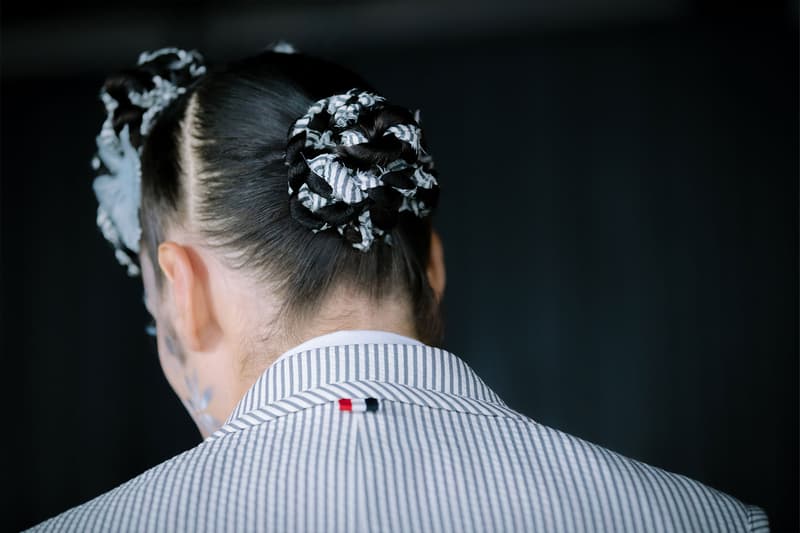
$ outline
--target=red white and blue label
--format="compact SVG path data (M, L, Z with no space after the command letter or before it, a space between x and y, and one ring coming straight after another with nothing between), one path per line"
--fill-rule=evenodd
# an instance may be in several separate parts
M376 412L378 409L378 400L374 398L358 399L343 398L338 400L339 404L339 411L358 412Z

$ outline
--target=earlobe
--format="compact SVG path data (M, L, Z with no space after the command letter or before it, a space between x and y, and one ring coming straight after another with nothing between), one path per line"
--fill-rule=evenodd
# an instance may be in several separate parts
M203 351L207 340L203 334L209 324L209 319L211 315L201 277L199 276L188 250L183 246L174 242L168 241L159 245L158 252L158 263L170 285L168 293L172 300L175 314L174 323L176 331L186 348L193 351Z
M443 247L441 239L437 231L432 230L430 247L429 260L426 271L429 283L434 292L437 302L442 299L446 283L446 272Z

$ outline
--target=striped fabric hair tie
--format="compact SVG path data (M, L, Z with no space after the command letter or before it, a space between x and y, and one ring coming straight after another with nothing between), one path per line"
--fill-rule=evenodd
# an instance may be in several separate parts
M418 113L390 104L382 96L354 88L343 94L338 94L316 101L290 128L287 141L286 164L289 168L289 192L293 217L314 232L335 229L356 249L366 253L376 240L392 244L390 232L396 223L400 213L406 211L420 218L430 215L437 203L439 188L432 157L425 151Z

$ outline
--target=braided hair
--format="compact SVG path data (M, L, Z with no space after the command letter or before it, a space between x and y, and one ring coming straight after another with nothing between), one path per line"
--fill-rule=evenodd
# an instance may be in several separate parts
M311 318L332 291L341 287L370 297L401 296L409 301L417 334L424 343L439 344L443 335L439 307L426 275L431 245L431 217L438 201L438 180L423 138L418 114L386 101L361 77L338 65L305 55L271 50L220 66L197 77L198 65L176 72L168 59L148 62L107 79L108 90L120 98L112 117L116 131L127 125L140 136L129 139L141 154L141 250L153 261L171 223L185 223L221 252L220 256L232 268L240 269L275 288L283 298L282 315L295 325ZM177 94L146 123L147 107L124 101L123 94L132 87L148 89L155 73L174 82ZM155 268L157 288L163 286L163 274Z
M399 106L387 105L384 98L369 92L352 89L346 93L319 100L292 127L286 153L286 163L289 168L289 187L292 216L314 232L334 227L355 249L368 251L377 237L391 245L391 230L397 223L400 212L409 210L419 217L428 216L437 203L439 190L432 159L423 146L422 133L417 120L418 116Z

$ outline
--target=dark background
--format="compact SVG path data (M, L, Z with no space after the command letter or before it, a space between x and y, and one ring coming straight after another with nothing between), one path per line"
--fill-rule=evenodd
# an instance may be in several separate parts
M508 403L534 419L654 465L686 475L767 510L775 532L798 529L798 3L762 3L732 12L726 2L631 0L540 2L504 0L400 2L232 2L199 4L142 0L125 8L74 1L46 12L36 2L2 4L1 259L3 380L7 385L4 485L12 491L4 517L12 529L24 528L91 498L199 442L200 436L161 373L153 345L143 332L146 321L140 280L127 278L97 229L89 163L104 112L96 94L107 72L134 64L141 50L172 46L200 49L211 63L254 53L276 39L287 39L304 51L340 61L358 70L394 101L420 109L444 188L437 224L444 239L448 273L446 348L465 358Z

